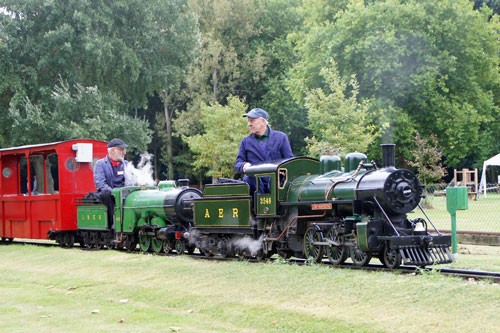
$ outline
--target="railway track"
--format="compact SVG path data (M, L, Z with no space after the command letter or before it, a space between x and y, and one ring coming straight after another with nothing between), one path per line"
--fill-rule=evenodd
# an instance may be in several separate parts
M412 266L402 266L394 270L387 268L381 264L370 264L366 266L357 266L351 263L345 263L341 265L335 266L325 259L322 264L336 268L345 269L353 269L375 271L388 271L386 272L397 271L406 274L421 274L430 273L435 271L443 275L460 277L469 280L490 280L495 283L500 283L500 272L476 271L471 270L451 269L445 268L427 267L423 269ZM44 246L60 246L53 241L20 241L14 240L11 244L18 244ZM184 254L194 259L213 260L223 261L228 260L234 260L234 258L223 258L219 256L206 256L199 253L192 254ZM304 265L307 261L304 259L290 259L287 261L293 264ZM258 262L258 260L252 258L247 260L253 262ZM98 249L84 249L88 251L98 251ZM171 254L162 253L156 255L162 255L166 256ZM271 258L270 260L275 260L275 258Z
M345 263L338 266L333 266L329 261L323 261L322 264L328 265L333 267L363 270L376 271L388 271L386 272L397 271L406 274L422 274L434 272L444 275L460 277L465 279L482 280L490 280L495 283L500 283L500 273L498 272L479 271L455 269L432 267L420 268L413 266L401 266L396 269L391 269L387 268L381 264L370 264L366 266L356 266L351 263ZM307 261L303 259L293 259L298 264L303 264Z

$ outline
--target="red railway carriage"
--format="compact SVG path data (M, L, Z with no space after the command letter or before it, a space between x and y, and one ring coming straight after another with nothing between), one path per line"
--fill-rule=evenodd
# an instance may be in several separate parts
M59 233L68 235L67 231L75 231L77 227L76 206L74 201L91 191L95 191L93 179L93 166L96 161L107 155L107 142L92 140L70 140L68 141L0 149L0 237L4 240L12 240L13 238L48 239L48 232L52 233L50 237L62 241L56 237Z

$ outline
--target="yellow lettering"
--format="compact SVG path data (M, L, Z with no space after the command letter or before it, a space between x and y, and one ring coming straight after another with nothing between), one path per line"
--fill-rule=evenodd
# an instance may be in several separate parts
M219 218L223 218L223 208L220 208L218 209L219 213Z
M209 211L210 210L206 209L205 216L203 217L207 218L210 218Z
M261 197L259 202L261 205L266 204L272 204L272 198L270 197L263 197L262 199Z
M238 217L238 208L233 208L233 218Z
M102 216L103 215L99 215L99 222L101 220Z
M96 220L96 215L93 215L93 220Z
M90 215L87 215L87 220L90 220Z

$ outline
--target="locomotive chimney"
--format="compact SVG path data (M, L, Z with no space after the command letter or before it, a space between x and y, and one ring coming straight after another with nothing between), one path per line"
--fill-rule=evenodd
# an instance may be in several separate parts
M185 187L189 185L189 179L178 179L178 183L180 187Z
M384 168L389 167L395 167L395 149L394 151L395 144L381 144L383 157L383 166Z

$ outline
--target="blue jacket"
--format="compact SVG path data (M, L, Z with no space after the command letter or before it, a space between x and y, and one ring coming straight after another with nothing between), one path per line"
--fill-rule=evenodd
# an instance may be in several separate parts
M293 155L287 135L282 132L273 130L268 125L269 133L269 138L267 141L267 147L266 151L263 151L259 142L254 134L251 134L244 138L240 144L239 150L235 164L235 168L238 173L243 173L243 166L247 161L253 165L256 165L264 163L277 161L293 157ZM252 176L245 176L243 180L250 185L251 194L255 189L255 178Z
M106 157L99 160L95 163L94 168L94 182L96 189L100 192L106 191L110 191L117 186L115 186L114 182L113 167L107 155ZM128 165L128 161L123 160L124 168Z

